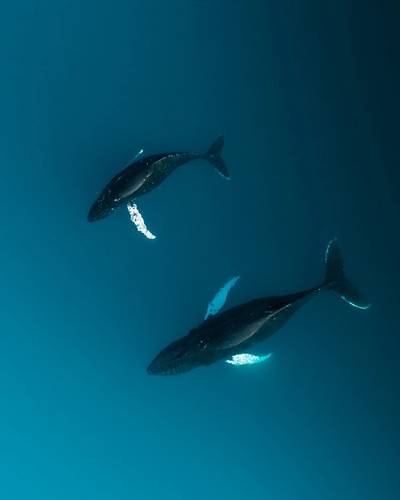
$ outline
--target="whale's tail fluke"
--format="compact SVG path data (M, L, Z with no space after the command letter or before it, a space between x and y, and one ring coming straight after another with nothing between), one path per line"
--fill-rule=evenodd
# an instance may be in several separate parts
M328 245L326 250L325 257L326 266L325 285L330 289L339 294L343 300L355 307L362 309L368 309L371 305L367 299L362 294L345 276L344 272L343 259L342 254L336 240L332 240Z
M230 175L222 156L221 156L224 144L224 137L220 135L216 140L211 146L204 157L217 169L218 173L226 179L230 179Z

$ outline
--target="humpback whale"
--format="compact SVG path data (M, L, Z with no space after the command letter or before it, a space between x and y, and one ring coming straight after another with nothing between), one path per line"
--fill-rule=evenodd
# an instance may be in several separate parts
M194 160L205 160L212 164L220 175L226 179L230 179L229 172L221 155L225 139L221 136L214 142L206 153L201 153L179 152L155 154L150 156L144 157L137 155L131 163L119 173L107 184L89 210L88 217L89 222L97 221L108 216L120 206L131 202L137 198L151 191L163 182L176 168Z
M182 373L201 366L207 366L221 360L238 365L258 362L268 359L270 355L262 356L256 356L250 353L255 345L267 339L281 328L297 310L321 292L328 291L334 292L352 306L362 309L367 309L370 305L360 292L345 276L343 268L343 258L336 240L332 240L327 247L325 255L326 266L324 279L318 286L295 293L284 295L258 298L221 312L209 315L215 308L209 306L207 317L201 324L193 329L185 336L171 343L158 354L146 369L149 374L162 375L169 375ZM216 299L222 306L227 294L223 291L216 295ZM228 290L232 285L232 281L227 284Z

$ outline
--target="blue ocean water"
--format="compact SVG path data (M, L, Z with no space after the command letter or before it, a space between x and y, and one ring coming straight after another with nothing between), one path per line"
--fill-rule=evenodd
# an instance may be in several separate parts
M218 0L72 1L24 0L2 4L0 43L2 65L1 98L2 232L2 322L0 376L0 498L6 500L245 499L370 500L398 498L399 432L399 169L398 122L399 111L398 6L393 2ZM149 377L145 368L161 348L202 321L213 294L234 275L242 277L229 296L226 308L255 297L290 292L318 284L323 277L325 244L336 236L345 255L346 271L374 304L368 311L358 311L329 293L316 297L265 345L272 359L247 368L220 363L175 377ZM219 134L225 135L224 156L233 180L226 182L206 163L192 163L176 171L163 185L137 202L156 240L149 241L136 231L125 210L89 225L86 212L105 183L143 148L146 154L178 150L205 151Z

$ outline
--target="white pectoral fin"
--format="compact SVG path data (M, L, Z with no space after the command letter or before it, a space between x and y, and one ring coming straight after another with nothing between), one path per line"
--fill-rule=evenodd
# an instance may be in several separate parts
M147 239L155 239L156 237L155 235L148 230L143 218L136 204L132 203L127 203L127 207L131 220L135 225L138 231L145 235Z
M241 354L234 355L229 359L225 360L226 363L236 366L242 366L249 365L258 364L267 360L272 356L272 352L266 355L255 355L248 353L243 353Z
M144 151L143 147L142 149L140 149L132 159L130 163L132 163L136 161L143 155Z
M231 290L235 285L239 279L239 275L231 279L219 290L211 301L208 305L207 311L205 316L205 320L206 319L216 314L221 310L224 305Z

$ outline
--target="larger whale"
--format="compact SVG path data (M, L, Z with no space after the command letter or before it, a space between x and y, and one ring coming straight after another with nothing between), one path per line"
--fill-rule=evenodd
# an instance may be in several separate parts
M224 143L224 139L221 135L212 145L207 152L203 153L178 152L155 154L150 156L135 158L133 162L111 179L91 207L88 214L88 220L91 222L105 218L111 214L120 206L126 204L151 191L164 181L175 169L193 160L206 160L214 166L220 175L227 179L230 178L228 170L221 155Z
M325 291L333 291L352 306L364 309L369 308L369 303L349 280L344 276L342 255L336 241L332 240L328 245L325 256L326 266L325 276L323 282L317 286L292 294L255 299L225 311L214 314L214 309L199 326L193 329L185 336L171 343L156 356L147 369L149 374L170 375L185 372L197 367L206 366L221 360L234 364L243 364L240 360L248 360L255 363L270 356L256 356L251 353L257 344L261 343L280 329L296 311L312 298ZM217 297L222 307L226 294L223 298ZM228 286L233 286L231 281Z

